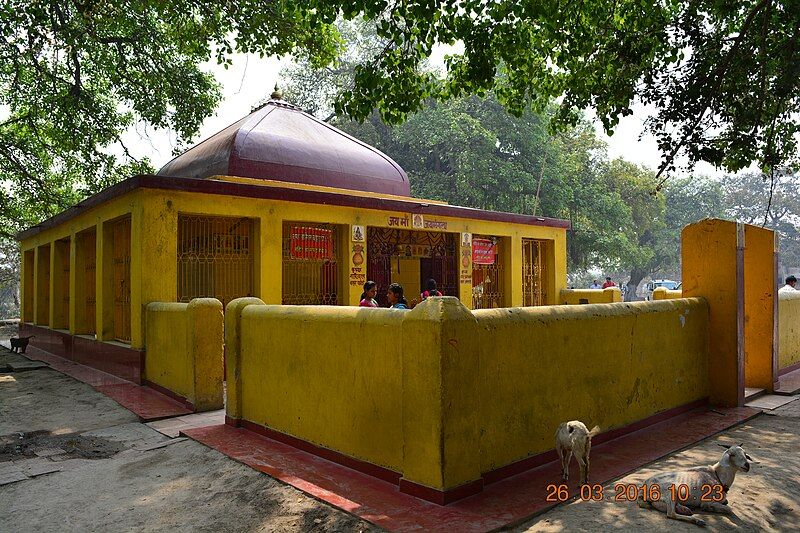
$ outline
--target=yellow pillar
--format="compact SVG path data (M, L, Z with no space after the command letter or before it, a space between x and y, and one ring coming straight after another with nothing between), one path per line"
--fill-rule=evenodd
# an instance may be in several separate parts
M524 301L523 294L523 270L522 237L515 236L508 239L504 239L503 245L504 263L507 267L505 275L506 281L506 300L505 305L513 307L521 307Z
M460 236L460 245L459 243L457 258L459 262L459 295L461 303L469 309L473 309L472 258L472 233L462 233Z
M142 295L142 280L144 275L143 266L143 249L148 245L143 239L143 212L142 203L140 199L134 204L131 214L131 240L130 275L131 337L131 348L138 349L144 348L144 329L146 306L143 302ZM154 271L147 268L147 275L153 275Z
M243 310L250 305L264 305L263 301L257 298L246 298L233 299L227 306L224 317L225 359L225 376L227 389L226 416L232 420L239 420L242 416L241 390L241 315Z
M704 297L709 305L709 360L710 400L712 404L724 406L743 406L744 398L744 256L745 231L744 225L716 219L706 219L685 227L682 232L682 266L683 298Z
M776 246L775 231L751 225L745 225L744 274L744 330L745 386L772 391L774 383L777 379L777 367L776 356L777 286L775 256Z
M547 296L546 304L553 305L557 303L560 291L567 288L567 266L566 259L567 255L566 246L566 232L559 232L560 237L552 241L548 241L546 260L546 271L548 275L548 279L546 280Z
M363 285L366 280L367 264L367 254L366 227L359 225L346 225L344 229L343 243L344 253L340 263L345 266L343 274L344 300L343 305L358 306L360 302L360 296L363 290Z
M22 322L34 322L35 280L35 249L29 250L23 252L21 266L21 291L20 300L22 308L20 314Z
M278 219L262 219L260 235L260 255L261 259L260 280L261 293L257 295L265 302L269 304L282 304L282 255L283 221Z
M430 298L419 304L404 317L402 328L403 358L403 424L404 446L403 475L400 490L447 503L447 492L457 489L475 492L481 489L480 457L477 389L479 376L478 327L474 315L455 297Z
M223 331L223 309L220 301L213 298L197 298L190 301L187 308L190 345L189 348L193 365L194 393L193 404L197 412L221 409L223 405L223 348L224 344Z

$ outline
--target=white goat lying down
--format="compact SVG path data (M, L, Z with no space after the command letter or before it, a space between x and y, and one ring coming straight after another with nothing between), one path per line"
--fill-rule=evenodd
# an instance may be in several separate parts
M600 432L600 428L596 425L590 432L582 422L576 420L560 424L555 434L556 446L556 450L561 460L562 474L562 480L568 480L569 476L569 465L573 452L580 467L580 484L586 484L588 481L589 465L589 456L591 445L591 439Z
M703 511L731 514L732 510L727 504L727 493L734 481L736 474L739 470L749 472L752 459L739 445L729 446L718 444L726 449L719 461L713 465L694 468L689 470L656 474L645 481L648 490L642 492L637 501L639 507L645 508L652 507L665 513L668 518L689 522L702 526L706 525L705 521L692 516L692 509ZM654 484L659 486L661 496L652 501L647 498L654 497Z

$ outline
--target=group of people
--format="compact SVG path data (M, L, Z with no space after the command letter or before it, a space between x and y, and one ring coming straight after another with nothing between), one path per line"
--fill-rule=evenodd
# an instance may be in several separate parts
M605 289L610 287L614 287L617 285L613 282L611 277L606 277L605 282L601 285L597 279L595 279L589 289Z
M387 293L387 298L390 308L401 309L408 309L412 307L416 304L417 300L413 299L410 307L408 302L404 296L404 289L399 283L391 283L388 288ZM364 283L359 306L361 307L376 308L380 307L376 299L378 288L376 282L372 281L368 281ZM437 289L437 282L433 279L429 279L426 285L426 290L420 294L420 302L432 296L440 296L444 295Z

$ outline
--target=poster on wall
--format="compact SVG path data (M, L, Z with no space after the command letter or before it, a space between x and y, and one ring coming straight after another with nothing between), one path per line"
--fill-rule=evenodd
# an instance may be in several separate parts
M472 256L473 264L477 264L490 265L495 263L496 245L492 240L487 239L473 238L472 241Z
M310 227L293 226L290 231L290 256L294 259L319 260L329 260L333 258L333 230Z
M365 238L365 227L361 225L352 225L352 242L364 242Z

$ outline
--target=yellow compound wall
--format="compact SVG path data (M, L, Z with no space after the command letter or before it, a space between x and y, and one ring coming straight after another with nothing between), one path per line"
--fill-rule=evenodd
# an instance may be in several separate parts
M779 319L778 323L779 339L779 369L784 369L793 365L800 364L800 291L791 293L783 292L778 294L779 298Z
M682 298L682 290L670 290L663 287L658 287L653 290L652 297L654 301L660 300L677 299Z
M401 322L407 311L388 309L370 309L354 307L319 307L248 305L241 313L240 354L238 358L228 350L228 371L240 373L241 418L255 423L396 471L402 471L403 438Z
M188 303L166 303L152 302L147 306L146 321L149 341L145 359L145 380L164 388L185 399L199 412L223 408L223 315L221 302L211 298L197 298Z
M562 289L560 292L559 304L568 305L588 304L622 302L622 297L621 290L617 287L611 287L604 289Z
M481 445L482 471L486 472L552 448L554 431L560 422L577 419L591 427L597 425L604 431L623 426L660 412L704 398L708 395L707 337L708 311L705 302L698 298L657 302L473 311L478 321L481 363L480 394Z
M238 343L232 335L227 345L229 394L228 417L244 420L401 473L404 481L442 491L473 483L487 472L552 448L553 433L560 422L578 418L608 431L708 396L707 305L700 298L612 305L562 306L469 311L455 297L431 298L410 311L375 309L273 306L235 300L227 307L226 328L233 331L239 314Z

